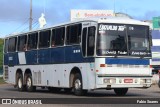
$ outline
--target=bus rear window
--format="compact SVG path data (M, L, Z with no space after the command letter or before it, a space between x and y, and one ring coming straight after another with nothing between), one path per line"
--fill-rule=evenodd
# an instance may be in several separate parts
M5 39L5 43L4 52L7 53L8 51L8 39Z
M17 37L14 37L9 39L8 48L8 52L15 52L16 51L16 47Z

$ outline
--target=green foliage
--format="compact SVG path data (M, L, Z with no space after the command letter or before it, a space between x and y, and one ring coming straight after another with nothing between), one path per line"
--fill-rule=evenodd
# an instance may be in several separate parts
M1 76L0 79L0 84L5 84L5 82Z

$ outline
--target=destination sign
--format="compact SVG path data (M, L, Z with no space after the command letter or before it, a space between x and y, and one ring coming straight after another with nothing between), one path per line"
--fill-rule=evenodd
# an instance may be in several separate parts
M111 31L109 30L114 31L124 31L126 27L125 25L118 25L120 26L114 25L105 25L101 24L99 27L99 31L107 31L105 30Z

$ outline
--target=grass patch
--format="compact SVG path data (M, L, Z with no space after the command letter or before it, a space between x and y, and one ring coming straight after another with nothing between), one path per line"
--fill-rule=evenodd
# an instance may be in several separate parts
M4 82L3 77L0 77L0 84L5 84L5 80Z

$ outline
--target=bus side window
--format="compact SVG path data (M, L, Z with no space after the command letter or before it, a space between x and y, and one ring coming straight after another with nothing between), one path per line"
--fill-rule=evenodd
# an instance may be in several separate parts
M18 39L18 51L26 51L26 47L27 35L21 35L23 36L19 36Z
M14 37L9 39L8 52L15 52L16 51L16 47L17 37Z
M64 41L65 31L65 27L59 27L61 28L56 28L55 31L55 46L63 46L64 45Z
M82 25L80 24L74 24L76 25L71 25L67 27L67 35L66 44L70 45L71 44L79 44L81 39L81 37Z
M51 32L50 30L45 30L47 31L41 31L39 37L39 48L48 48L50 44L49 40L50 42L50 38Z
M94 54L94 49L95 45L94 47L95 39L95 32L96 28L93 26L88 28L88 32L87 45L87 56L93 56Z
M28 37L28 41L27 50L37 49L37 45L38 37L38 33L37 32L35 33L29 34Z

